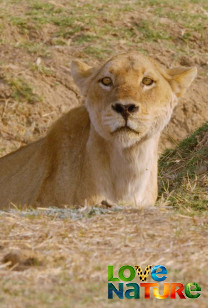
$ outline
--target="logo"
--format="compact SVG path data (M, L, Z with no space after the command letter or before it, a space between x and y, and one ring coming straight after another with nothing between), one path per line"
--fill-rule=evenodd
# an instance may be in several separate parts
M121 266L118 272L118 277L114 277L114 273L113 266L109 264L108 269L108 299L113 299L114 294L121 299L125 298L130 299L140 299L140 289L144 287L144 295L145 299L150 299L150 295L152 291L154 297L158 299L164 299L169 297L174 300L178 295L180 299L188 299L186 298L194 299L198 298L201 294L200 295L201 288L199 284L194 282L189 283L185 286L181 283L170 283L164 282L163 291L163 296L159 292L159 282L165 281L167 277L167 269L161 265L157 265L153 267L150 265L147 266L143 273L141 266L134 266L127 265ZM131 281L136 277L136 272L142 282L140 284ZM144 282L151 272L151 277L155 282L150 283Z

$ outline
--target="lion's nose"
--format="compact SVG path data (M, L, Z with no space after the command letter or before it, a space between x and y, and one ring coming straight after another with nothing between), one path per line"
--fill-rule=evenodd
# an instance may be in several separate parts
M114 105L112 105L112 109L118 113L119 113L125 118L127 118L129 115L138 111L139 107L134 104L129 104L125 105L117 103Z

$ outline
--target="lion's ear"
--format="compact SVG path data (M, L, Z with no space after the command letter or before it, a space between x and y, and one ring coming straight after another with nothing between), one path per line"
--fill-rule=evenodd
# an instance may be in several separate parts
M191 84L197 75L197 69L196 67L186 68L182 67L179 67L175 68L166 70L166 72L169 77L169 82L173 91L177 97L179 97L183 95Z
M75 83L77 84L83 94L85 94L88 82L87 82L92 73L92 68L86 64L78 60L74 60L71 64L71 73Z

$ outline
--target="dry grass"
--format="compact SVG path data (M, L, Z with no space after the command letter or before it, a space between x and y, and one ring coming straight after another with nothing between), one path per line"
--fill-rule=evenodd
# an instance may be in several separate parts
M206 242L208 234L207 216L203 214L199 217L194 215L191 217L179 214L175 210L164 207L143 210L128 208L89 217L84 211L81 219L71 219L67 214L65 219L54 216L50 216L43 211L38 216L22 214L21 212L13 213L1 213L1 228L5 231L1 233L0 257L7 263L1 263L0 268L1 282L0 301L1 307L21 308L28 307L92 307L132 307L132 300L122 300L116 299L112 301L107 299L107 265L114 265L115 271L124 264L145 266L149 264L155 265L161 264L167 267L168 273L168 282L180 282L186 284L193 281L199 283L202 289L202 294L199 299L182 301L179 299L174 301L168 300L163 301L151 299L151 307L167 307L167 302L170 307L207 307L208 295L208 282L207 262L208 252ZM135 307L140 307L142 301L143 307L149 307L149 301L143 299L143 293L137 303L133 301ZM139 279L134 280L139 283Z

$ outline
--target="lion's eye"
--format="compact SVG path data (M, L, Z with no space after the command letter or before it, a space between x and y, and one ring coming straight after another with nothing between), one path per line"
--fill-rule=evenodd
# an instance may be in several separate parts
M144 77L142 81L142 85L143 83L144 85L149 86L153 84L154 83L154 79L153 81L152 79L148 77Z
M112 79L109 77L105 77L100 80L100 81L103 85L107 86L111 86L112 84Z

